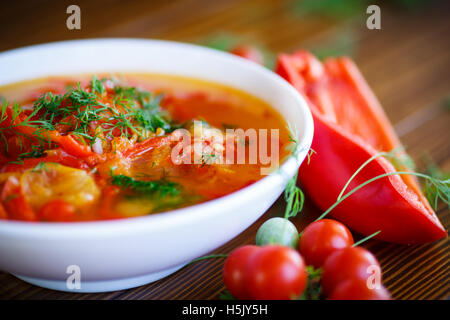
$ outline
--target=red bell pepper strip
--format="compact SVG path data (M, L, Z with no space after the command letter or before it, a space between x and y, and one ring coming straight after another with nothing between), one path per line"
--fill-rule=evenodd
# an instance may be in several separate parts
M56 142L58 144L69 154L79 158L84 158L89 157L96 156L96 153L92 152L90 146L81 143L75 140L73 136L69 134L64 136L55 131L50 131L50 136L52 141Z
M38 158L30 158L24 159L19 163L9 163L11 159L4 160L6 164L1 168L0 172L4 173L9 172L23 172L29 169L36 167L38 164L47 162L58 163L69 167L81 169L89 169L89 166L82 160L74 157L68 154L60 149L56 149L49 151L50 154L44 157ZM2 163L0 160L0 164Z
M5 116L0 120L0 128L6 128L14 126L14 129L32 138L35 133L39 130L39 135L42 137L48 137L49 140L57 144L67 152L67 153L80 158L95 157L97 154L92 151L90 146L79 142L70 134L66 135L62 135L57 131L46 130L44 131L37 129L33 126L21 125L21 123L28 117L24 114L21 114L13 118L13 112L11 108L7 108Z
M13 220L32 221L37 221L36 215L30 206L27 202L24 196L18 181L15 177L11 176L5 183L1 192L0 199L1 197L1 202L8 218Z
M303 163L299 172L299 180L311 198L324 211L335 203L341 190L352 175L364 162L380 151L388 151L402 146L382 108L354 63L348 58L327 59L323 64L307 51L300 51L290 55L280 54L277 61L276 72L293 85L306 99L313 115L315 131L312 147L316 152L309 164ZM365 186L344 200L329 213L354 230L365 235L381 230L376 238L387 241L406 244L431 242L446 237L447 233L424 196L415 178L408 175L393 175L375 181ZM347 192L375 176L395 171L394 166L384 158L379 157L368 164L352 181Z

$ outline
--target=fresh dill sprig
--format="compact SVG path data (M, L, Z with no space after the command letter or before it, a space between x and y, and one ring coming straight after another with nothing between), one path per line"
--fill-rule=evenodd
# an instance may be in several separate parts
M412 159L404 152L403 147L398 147L400 148L395 148L389 152L380 152L376 154L363 163L353 174L344 186L336 200L340 200L348 186L358 173L371 162L377 158L382 157L389 159L395 168L400 168L405 167L411 170L415 169L415 165Z
M91 83L92 93L96 93L100 94L100 95L104 93L105 89L105 87L102 80L96 79L98 78L94 75L92 78Z
M226 258L228 257L228 254L211 254L213 255L208 255L197 258L190 261L186 266L188 266L197 262L209 259Z
M425 163L426 169L426 173L433 178L443 181L450 179L450 173L442 171L433 161L429 156L423 158L423 162ZM437 201L441 192L439 188L433 184L426 182L424 186L424 193L429 202L434 205L435 210L437 207Z
M166 131L171 131L171 126L167 120L164 117L160 109L160 103L163 97L162 95L158 95L155 97L151 97L141 98L142 108L135 111L134 117L138 124L146 130L148 130L155 133L157 129L160 128Z
M312 155L316 154L317 153L314 149L310 148L307 154L307 163L309 166L311 159Z
M135 87L125 86L114 86L114 90L119 99L132 101L136 99L139 103L144 104L146 99L150 99L150 92L144 91L139 89Z
M208 153L206 152L202 154L201 159L201 167L203 167L206 165L211 165L220 159L219 155L218 155L214 153Z
M54 162L40 162L30 171L35 172L48 172L49 170L49 168L47 166L48 164L59 165L61 164Z
M351 246L354 247L358 246L374 237L380 233L381 233L381 230L379 230L377 231L366 237L365 237L362 239L356 242Z
M113 89L118 96L117 103L122 104L127 101L136 101L140 104L140 108L132 108L129 115L135 120L137 124L145 130L152 132L156 132L159 127L167 132L173 131L176 127L173 126L167 118L167 115L162 111L160 106L163 95L159 94L155 96L149 92L141 90L135 87L127 87L125 86L121 87L117 86Z
M380 157L384 156L389 158L389 157L393 156L396 151L397 153L396 149L395 149L390 152L380 152L371 157L360 166L353 174L346 183L338 196L337 201L339 201L342 197L345 191L350 184L351 182L361 170L374 160L379 157Z
M36 140L41 148L45 146L49 139L43 135L42 130L38 129L46 127L46 121L38 120L34 118L38 111L39 110L33 110L29 115L25 115L25 110L21 108L16 101L10 108L11 112L10 120L8 117L7 110L10 104L5 100L3 100L1 110L0 119L0 123L3 122L10 121L9 125L0 127L0 138L4 143L6 156L8 156L9 150L9 146L7 137L7 133L14 132L17 138L17 142L20 150L24 150L23 141L25 139L31 141ZM17 130L18 127L29 127L35 129L31 136L25 134ZM24 116L26 118L17 121ZM19 157L18 159L19 163L21 160Z
M285 219L288 219L297 215L303 208L305 196L301 189L295 184L297 183L298 171L291 180L289 180L287 185L285 191L284 197L287 204L286 205L284 216Z
M80 109L78 108L83 107L94 106L100 104L97 95L93 92L89 92L85 90L81 87L80 83L77 83L77 86L70 91L69 92L66 96L69 101L73 103L71 109Z
M177 183L165 180L166 179L148 181L142 180L137 180L131 177L120 174L116 175L111 171L111 176L112 178L111 183L125 189L144 195L154 195L156 194L162 197L167 196L176 196L180 194L181 186Z
M304 201L305 197L303 191L297 186L298 174L298 170L293 177L288 181L285 191L284 196L286 202L286 206L284 216L285 219L290 219L288 218L294 217L303 209ZM294 157L297 158L299 151L299 145L293 130L290 129L289 140L291 143L291 152ZM308 164L309 162L309 156L308 157Z
M41 146L36 146L32 145L31 148L32 150L28 152L20 154L18 156L19 159L32 158L40 158L46 156L45 149Z
M60 110L59 108L63 100L63 96L59 95L55 95L50 92L43 94L39 99L35 101L33 108L36 110L41 110L42 114L40 118L43 121L45 121L46 125L49 130L53 130L54 128L53 124L56 117L60 116Z

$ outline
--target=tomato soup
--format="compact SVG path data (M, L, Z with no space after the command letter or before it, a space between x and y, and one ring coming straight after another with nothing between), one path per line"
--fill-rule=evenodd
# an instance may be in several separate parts
M221 197L245 187L263 178L262 168L277 169L260 158L264 143L267 155L278 163L289 155L290 138L285 122L273 108L257 98L230 87L195 79L163 75L131 74L101 74L43 78L0 87L1 110L0 127L0 218L31 221L65 222L124 218L146 215L191 205Z

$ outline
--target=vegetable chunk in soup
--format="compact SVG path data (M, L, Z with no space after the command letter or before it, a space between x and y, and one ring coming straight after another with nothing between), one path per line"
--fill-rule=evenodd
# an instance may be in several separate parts
M264 102L250 95L232 88L199 80L172 76L144 74L126 74L118 76L104 75L95 76L87 75L43 78L0 87L1 107L0 132L0 219L59 222L114 219L146 215L200 203L226 195L252 184L274 169L288 155L289 133L280 115Z

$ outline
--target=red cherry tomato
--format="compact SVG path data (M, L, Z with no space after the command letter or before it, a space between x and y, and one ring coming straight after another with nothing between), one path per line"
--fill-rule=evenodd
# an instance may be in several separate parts
M374 255L364 248L358 247L351 247L337 250L329 256L324 263L322 277L321 281L323 292L328 295L342 282L349 279L365 283L371 275L369 267L374 266L379 268L379 264Z
M334 289L329 298L331 300L390 300L391 298L389 291L383 286L376 287L371 289L365 282L350 279L342 282Z
M302 294L307 284L307 274L303 259L297 251L288 247L276 245L264 246L258 251L250 256L244 278L250 299L265 300L285 300L295 298Z
M305 229L300 239L299 250L302 255L305 259L308 265L312 265L316 268L321 267L329 255L337 250L348 247L351 247L354 243L352 235L346 226L337 221L329 219L323 219L312 223L307 227Z
M249 295L246 288L244 280L246 270L248 261L250 257L262 248L254 245L248 245L236 249L229 255L225 262L223 272L223 278L225 285L232 295L234 297L237 299L249 299Z
M39 220L43 221L62 222L68 222L74 220L76 214L74 206L63 200L55 199L57 200L52 200L43 205L38 212L38 216Z
M240 45L235 47L229 52L231 53L244 58L262 65L264 65L264 57L260 50L252 46L244 45Z

